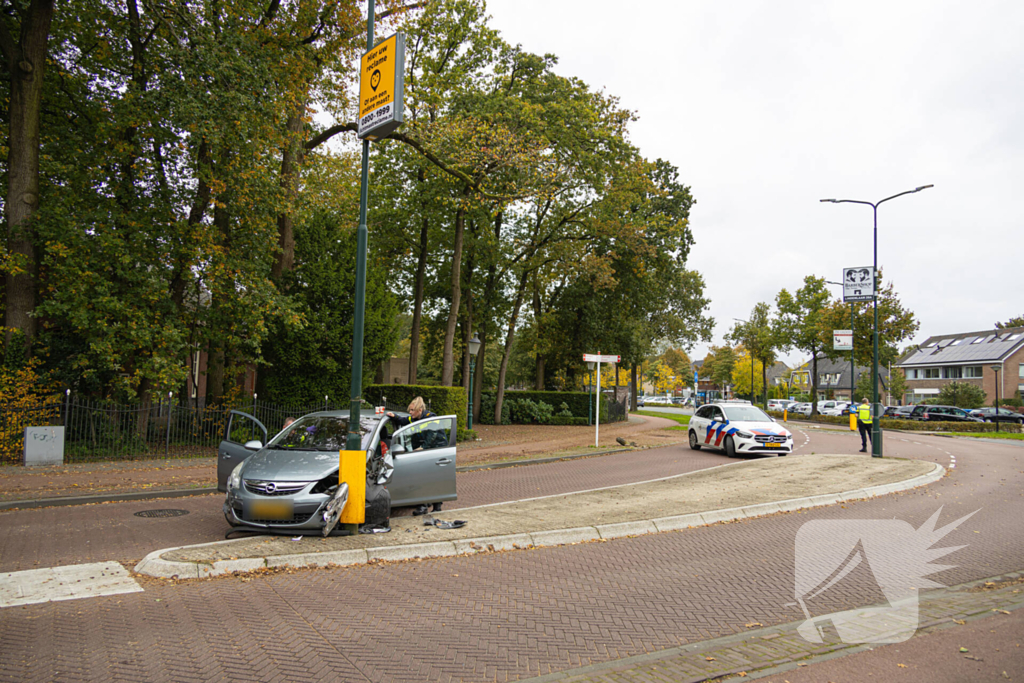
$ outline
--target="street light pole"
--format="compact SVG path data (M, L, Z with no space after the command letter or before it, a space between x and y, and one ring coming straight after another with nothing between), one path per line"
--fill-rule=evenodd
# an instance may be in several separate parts
M878 369L879 353L878 314L877 302L878 298L878 265L877 210L878 206L885 202L907 194L915 193L934 186L930 184L896 194L873 203L868 201L844 199L821 199L820 202L839 203L855 203L871 206L873 210L873 249L874 293L873 297L874 319L872 371L872 457L883 457L879 419L879 404Z
M470 358L470 374L468 398L468 410L467 429L473 429L473 391L475 368L476 359L482 343L474 332L473 338L468 343Z
M990 367L994 371L995 377L995 412L994 419L996 426L996 431L1000 432L999 407L999 373L1001 369L1001 365L994 364Z

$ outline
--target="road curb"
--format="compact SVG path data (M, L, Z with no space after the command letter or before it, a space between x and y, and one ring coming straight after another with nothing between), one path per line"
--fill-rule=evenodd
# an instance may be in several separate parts
M204 578L271 567L289 567L293 568L364 564L374 561L398 561L471 554L480 552L552 546L684 529L880 496L916 488L940 480L947 471L936 463L931 472L904 481L842 492L647 520L640 520L566 529L418 544L256 558L220 560L209 562L164 560L162 555L177 550L227 544L235 541L225 541L163 549L152 552L134 567L136 573L162 578Z

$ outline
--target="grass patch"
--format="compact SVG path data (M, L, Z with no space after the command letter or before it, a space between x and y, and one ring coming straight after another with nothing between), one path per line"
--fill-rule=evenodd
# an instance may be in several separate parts
M664 418L672 420L683 426L688 425L691 416L687 415L679 415L668 413L641 410L634 413L634 414L643 416ZM680 429L683 427L673 427L672 429Z
M951 436L974 438L988 438L1024 441L1024 433L1009 433L1000 431L1002 432L969 433L965 432L953 432L947 433Z

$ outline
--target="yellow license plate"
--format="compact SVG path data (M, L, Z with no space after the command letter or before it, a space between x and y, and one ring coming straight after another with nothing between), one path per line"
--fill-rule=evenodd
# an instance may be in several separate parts
M782 444L771 442L764 444L768 447L780 447Z
M292 500L269 500L265 501L249 501L245 517L254 520L291 520L294 515L294 508Z

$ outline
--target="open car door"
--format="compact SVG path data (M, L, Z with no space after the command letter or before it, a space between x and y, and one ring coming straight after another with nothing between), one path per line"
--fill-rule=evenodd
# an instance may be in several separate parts
M394 472L388 485L393 507L456 500L456 429L457 419L455 414L419 420L396 431L391 441L391 452L394 458Z
M218 491L226 492L226 483L228 478L237 465L242 462L259 449L266 445L268 433L267 428L256 418L250 414L235 410L231 410L228 417L224 438L219 445L217 463ZM254 440L260 444L257 448L252 448Z

